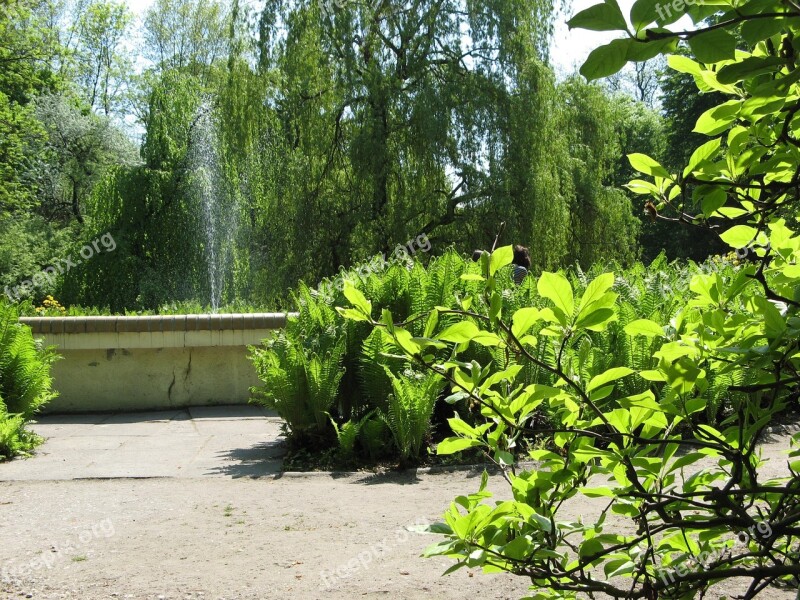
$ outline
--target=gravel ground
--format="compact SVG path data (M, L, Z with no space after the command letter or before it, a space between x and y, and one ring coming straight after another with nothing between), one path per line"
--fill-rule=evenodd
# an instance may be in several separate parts
M212 475L185 477L100 478L57 480L0 481L0 592L2 598L71 599L90 600L116 598L188 600L299 598L341 599L362 598L483 598L490 599L521 598L528 594L525 580L507 575L488 575L462 570L443 578L441 573L453 563L446 559L421 559L420 552L438 538L408 529L438 519L453 497L478 490L479 472L466 470L435 473L266 475L260 478L232 477L224 470L214 470ZM782 453L788 446L788 434L778 429L763 445L763 453L771 459L762 475L780 476L787 466ZM602 500L584 500L566 505L566 516L590 518L604 507ZM705 598L733 597L745 588L730 580ZM769 589L761 595L772 600L794 600L795 591ZM504 496L507 490L503 481L493 476L489 487ZM608 529L622 531L622 522L607 521Z

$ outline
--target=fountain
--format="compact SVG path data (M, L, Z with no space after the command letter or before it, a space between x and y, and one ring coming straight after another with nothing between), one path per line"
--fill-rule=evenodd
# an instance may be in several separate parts
M222 170L219 157L217 128L210 101L202 104L198 111L190 131L191 140L187 157L190 175L189 182L191 193L201 207L204 236L204 251L207 264L211 308L213 313L218 312L222 299L223 292L232 261L232 255L238 227L238 216L234 195L229 194L225 184L225 176Z
M190 129L191 142L187 156L187 181L190 198L198 208L204 253L208 267L208 288L196 292L210 291L211 314L137 316L35 317L21 319L45 345L54 346L63 359L53 365L52 374L59 396L47 405L47 412L94 412L180 408L188 406L242 404L249 400L249 387L261 384L248 357L248 346L258 344L285 326L289 315L280 313L236 314L217 314L230 276L238 228L237 195L231 192L221 165L217 129L210 103L206 102L200 107Z

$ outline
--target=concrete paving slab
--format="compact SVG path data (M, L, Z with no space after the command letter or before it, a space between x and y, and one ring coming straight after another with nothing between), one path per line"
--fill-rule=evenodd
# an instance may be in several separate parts
M0 464L0 481L64 480L94 478L145 478L168 477L188 478L221 477L233 478L266 476L280 472L283 451L280 445L281 420L256 406L230 406L142 413L43 416L31 428L46 440L33 457Z
M235 415L231 414L230 406L214 406L192 407L186 410L192 419L234 419L238 420L249 419L278 418L276 413L255 405L237 406Z

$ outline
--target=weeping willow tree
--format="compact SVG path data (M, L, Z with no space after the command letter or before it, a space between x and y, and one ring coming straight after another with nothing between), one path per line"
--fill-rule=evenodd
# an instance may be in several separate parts
M609 141L599 139L603 157L578 157L585 172L572 163L572 149L585 127L576 136L564 131L576 119L562 109L561 91L546 63L548 41L557 4L554 0L473 2L432 0L330 3L270 0L260 19L257 64L271 85L263 100L271 117L261 135L263 160L260 174L273 173L256 207L261 216L255 232L266 255L273 257L275 280L284 286L299 275L314 279L376 252L386 252L425 231L439 250L452 243L463 250L490 245L501 221L507 222L506 239L530 245L536 266L550 269L576 259L591 261L605 253L624 259L632 257L635 233L624 197L605 185ZM578 245L609 217L626 222L624 228L609 222L615 233L601 244L593 237ZM599 134L614 137L612 129Z
M226 240L232 266L224 282L224 299L245 298L276 307L300 278L311 282L426 234L436 254L452 244L462 252L491 245L501 221L507 223L503 242L530 245L535 269L554 269L575 261L588 264L602 257L626 261L635 255L636 224L624 194L613 187L614 151L619 149L609 99L596 87L557 83L547 61L548 42L560 0L467 2L463 0L354 1L268 0L258 12L235 0L223 14L228 34L223 57L216 39L213 52L204 52L202 40L189 40L193 54L176 62L167 55L145 76L148 92L142 108L146 130L140 167L119 170L94 194L94 226L118 232L122 249L105 266L98 260L67 281L68 298L114 307L153 307L167 300L208 297L201 210L191 191L192 132L201 109L210 111L218 128L215 148L226 214L236 214L237 234ZM161 0L154 10L171 10L182 1L204 11L197 0Z

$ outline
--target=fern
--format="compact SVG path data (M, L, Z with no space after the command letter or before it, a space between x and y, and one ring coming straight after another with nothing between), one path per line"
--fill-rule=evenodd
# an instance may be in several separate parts
M274 411L285 421L290 432L299 432L308 428L313 422L309 410L308 397L309 393L304 370L304 358L300 349L289 341L284 334L280 334L264 348L251 347L250 357L259 378L265 385L251 388L252 401Z
M388 398L392 391L392 383L386 372L385 367L390 369L393 373L398 373L406 363L406 360L390 359L387 355L395 350L394 346L389 335L381 328L376 328L363 343L358 363L358 374L362 393L368 407L376 408L385 413L387 409Z
M304 366L308 391L308 405L313 419L320 433L324 431L327 423L327 416L334 404L338 393L339 384L344 373L342 362L345 349L345 344L343 338L331 349L321 355L313 354L305 360Z
M361 425L359 438L360 444L367 452L371 460L377 460L387 455L391 447L390 432L384 419L380 417L377 418L373 416Z
M438 375L429 371L423 374L406 371L400 378L386 368L387 374L391 380L393 392L389 397L388 408L383 417L390 430L401 457L402 462L417 459L420 455L424 443L431 426L431 419L438 395L443 387L443 381Z
M350 420L346 422L340 427L333 418L330 419L336 433L340 453L345 457L349 457L353 455L355 450L355 445L361 433L362 429L372 416L375 411L371 411L359 420Z
M52 389L51 365L58 357L52 348L43 348L34 340L30 328L19 323L16 310L0 301L0 461L31 450L41 439L26 430L26 425L43 406L57 395Z

